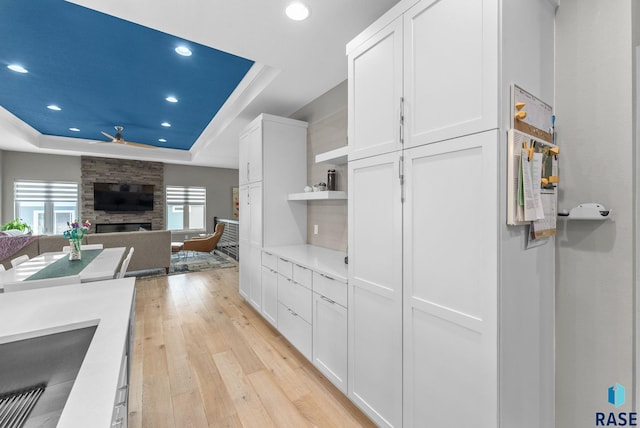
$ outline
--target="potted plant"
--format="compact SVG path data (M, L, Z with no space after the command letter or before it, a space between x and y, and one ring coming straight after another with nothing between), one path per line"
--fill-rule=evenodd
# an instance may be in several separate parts
M21 231L25 234L31 233L32 229L30 225L23 221L22 219L17 218L0 226L1 231L13 230L17 230Z

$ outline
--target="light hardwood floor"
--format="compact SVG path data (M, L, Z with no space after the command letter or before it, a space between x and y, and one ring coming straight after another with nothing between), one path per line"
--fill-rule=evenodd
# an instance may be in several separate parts
M140 280L135 281L137 293L135 331L129 399L129 427L308 427L374 427L372 423L251 307L239 296L237 267Z

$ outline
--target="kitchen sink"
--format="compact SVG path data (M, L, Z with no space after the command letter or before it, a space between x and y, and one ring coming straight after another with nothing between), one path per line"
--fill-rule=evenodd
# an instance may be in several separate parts
M0 344L0 416L0 426L49 427L55 427L58 421L95 332L97 326L90 326L51 334L41 335L31 338ZM6 421L8 410L30 409L24 423L9 425ZM31 394L33 390L40 398L29 398L33 404L5 404L12 401L17 403L23 395Z

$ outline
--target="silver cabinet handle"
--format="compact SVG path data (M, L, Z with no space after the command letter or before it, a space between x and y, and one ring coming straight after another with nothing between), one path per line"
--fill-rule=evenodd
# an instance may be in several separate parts
M335 304L336 302L322 295L321 294L320 298L326 301L331 304Z
M321 273L320 274L321 276L327 279L331 280L335 280L335 279L325 274Z

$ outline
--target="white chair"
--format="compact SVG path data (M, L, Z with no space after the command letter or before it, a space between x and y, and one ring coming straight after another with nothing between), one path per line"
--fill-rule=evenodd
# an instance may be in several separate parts
M134 247L131 247L129 252L125 259L124 259L122 263L121 268L117 276L118 280L120 278L124 278L127 269L133 255L134 251Z
M23 255L11 260L12 267L14 268L19 265L29 260L29 256L27 255Z
M5 271L5 269L4 265L0 264L0 271Z
M8 292L24 291L25 290L45 288L59 286L76 284L80 284L80 275L73 275L71 276L67 276L34 280L26 280L17 282L7 283L3 285L5 293Z
M103 244L83 244L81 247L82 250L84 250L103 249ZM63 246L63 247L62 251L66 253L70 253L70 246Z

